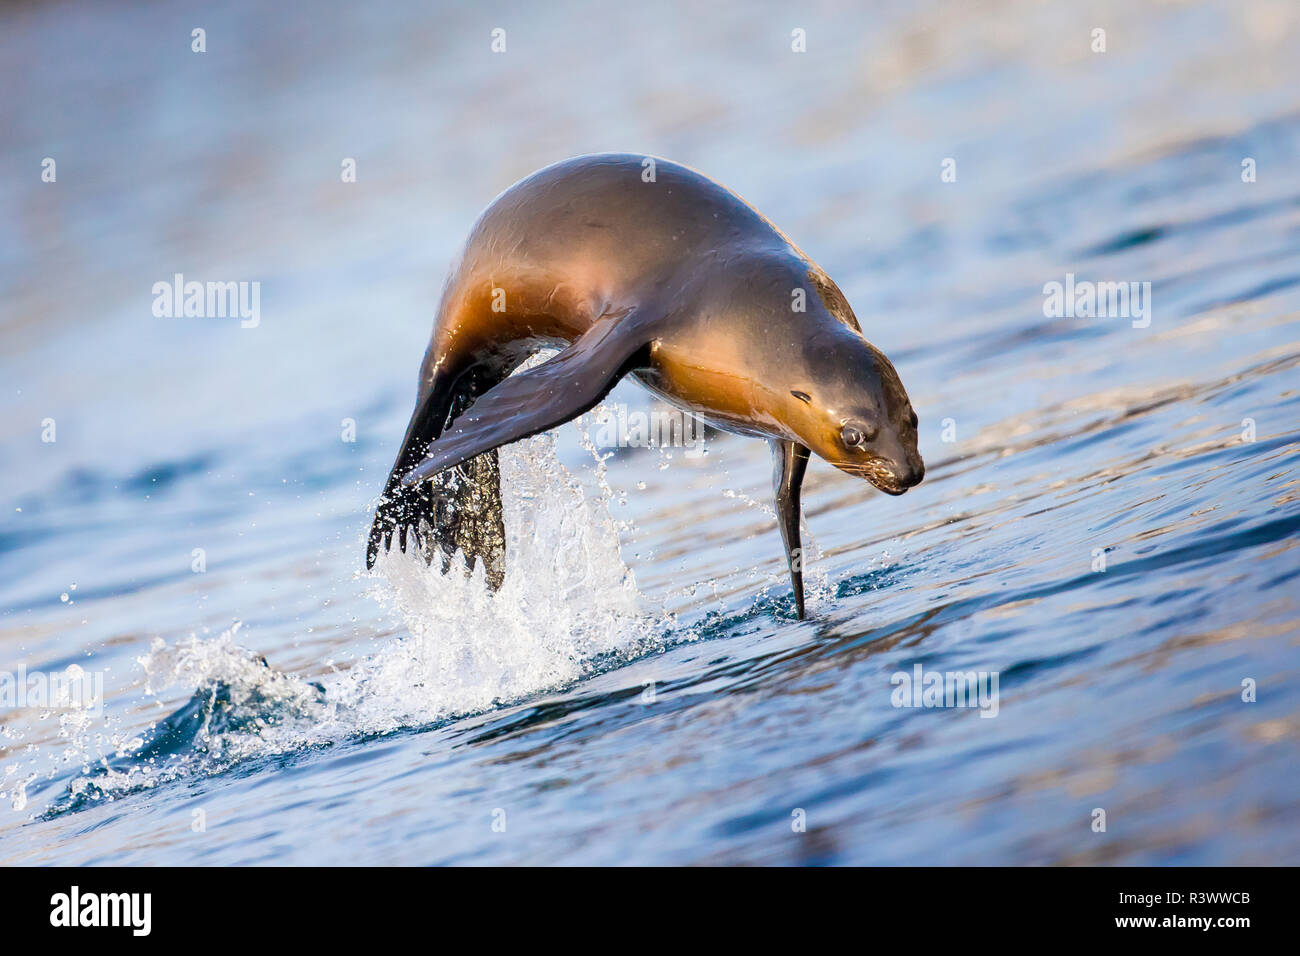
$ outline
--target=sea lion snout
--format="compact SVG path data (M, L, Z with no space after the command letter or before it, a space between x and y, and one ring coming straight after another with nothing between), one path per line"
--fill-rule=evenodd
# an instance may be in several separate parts
M892 479L891 487L883 487L879 484L876 486L893 495L900 495L918 484L923 480L925 472L924 464L917 454L914 461L903 465L894 464L890 468Z
M918 454L914 452L900 461L890 458L873 456L857 459L831 461L838 469L868 481L876 488L890 495L899 496L922 481L925 473L925 467Z
M868 477L877 488L891 495L900 495L921 482L925 474L925 466L916 444L916 428L909 423L890 429L894 432L887 444L889 450L878 459L879 465Z
M905 451L900 458L891 463L896 482L904 491L919 484L925 476L925 466L917 447L915 425L905 426L906 432L900 436L900 443Z

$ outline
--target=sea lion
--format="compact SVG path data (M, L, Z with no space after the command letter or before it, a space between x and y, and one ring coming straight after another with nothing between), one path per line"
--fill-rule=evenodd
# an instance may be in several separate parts
M457 549L463 551L470 569L482 557L490 587L502 582L504 542L496 448L570 421L596 404L627 374L674 405L727 430L770 440L774 451L774 492L798 616L804 618L800 539L800 489L810 452L894 496L919 483L925 472L917 447L917 417L893 364L865 339L848 301L831 279L766 218L732 192L697 172L669 161L630 154L600 154L569 159L540 170L499 195L477 221L446 283L431 341L421 366L417 403L373 521L367 549L367 568L396 535L404 552L409 531L431 562L437 547L445 574ZM562 352L514 377L511 373L540 347L562 347Z

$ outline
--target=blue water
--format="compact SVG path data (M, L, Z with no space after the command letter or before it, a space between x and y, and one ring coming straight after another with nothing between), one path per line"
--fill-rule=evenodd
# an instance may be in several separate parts
M1300 14L1287 4L1225 2L1090 11L1038 4L896 3L864 11L671 3L646 11L330 3L301 23L264 4L4 7L0 19L0 373L0 668L49 676L75 666L103 680L103 709L0 707L0 861L8 864L699 863L1300 863L1298 622L1300 401ZM920 417L926 481L898 500L814 460L805 486L811 619L795 622L770 501L768 449L753 440L710 434L706 454L624 448L600 464L584 445L590 418L505 452L509 575L500 594L402 559L362 572L368 514L401 439L442 276L479 209L522 174L565 156L608 148L667 155L722 180L766 213L840 282L871 340L894 359ZM193 279L261 281L261 322L153 317L151 286L180 272ZM1151 321L1045 317L1044 284L1087 280L1151 282ZM893 680L922 670L998 674L997 715L975 708L893 706ZM649 398L629 383L608 401L647 410ZM207 29L207 53L190 52L190 29ZM507 29L508 53L489 52L495 26ZM342 158L357 159L357 183L340 183ZM790 52L792 28L807 30L808 53ZM1096 26L1107 28L1107 53L1088 48ZM42 158L57 160L57 182L40 181Z

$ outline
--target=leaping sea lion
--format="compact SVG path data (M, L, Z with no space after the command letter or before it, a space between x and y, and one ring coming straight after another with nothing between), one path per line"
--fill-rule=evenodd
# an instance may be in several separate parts
M917 417L893 364L865 339L850 305L833 281L766 218L725 187L677 163L630 154L600 154L565 160L531 175L502 193L480 217L446 283L428 351L421 366L416 406L374 519L367 548L368 569L396 534L404 552L409 534L431 562L437 547L445 574L457 549L463 551L470 570L480 557L493 589L503 581L504 536L497 449L571 420L594 406L627 374L672 404L726 430L769 440L773 446L776 507L800 620L805 616L800 549L800 488L810 452L892 495L902 494L925 475L917 444ZM559 346L562 352L517 376L510 374L539 348Z

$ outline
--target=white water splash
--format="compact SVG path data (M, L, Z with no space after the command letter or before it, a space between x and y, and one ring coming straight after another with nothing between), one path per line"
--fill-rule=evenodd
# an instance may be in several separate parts
M590 673L597 662L614 655L625 660L651 649L671 623L660 613L649 612L619 551L617 531L608 511L608 497L590 498L554 456L553 438L546 434L503 450L501 457L503 498L507 533L505 582L496 594L486 590L481 564L469 578L459 569L444 576L425 567L422 559L394 552L382 557L378 569L385 579L375 594L399 613L410 635L382 650L347 675L349 706L368 730L382 730L390 722L423 723L480 710L572 682Z
M181 723L194 740L171 759L143 758L151 729L113 733L110 753L83 761L87 772L71 781L64 798L98 800L228 765L231 761L288 752L352 737L428 725L566 686L590 674L662 647L673 621L661 611L649 610L620 554L617 528L609 513L609 489L602 479L599 496L589 496L555 456L553 436L543 435L501 450L507 574L499 592L488 591L481 565L468 577L459 566L445 576L413 554L382 553L374 574L357 578L404 624L406 633L320 685L276 669L239 643L239 623L217 638L191 638L169 645L159 638L139 661L146 675L145 693L153 697L178 687L195 692L193 725ZM25 807L28 778L9 791L15 809Z

